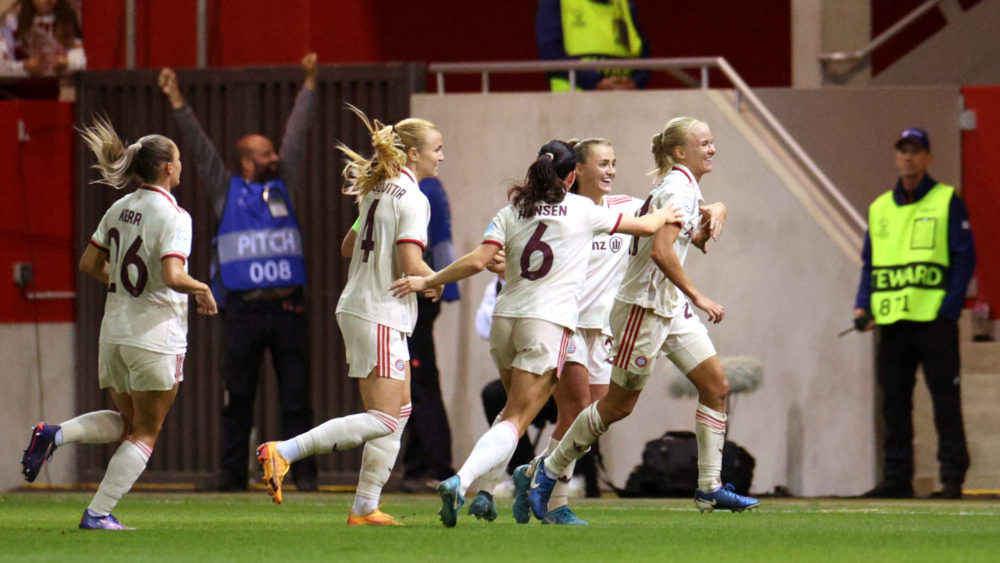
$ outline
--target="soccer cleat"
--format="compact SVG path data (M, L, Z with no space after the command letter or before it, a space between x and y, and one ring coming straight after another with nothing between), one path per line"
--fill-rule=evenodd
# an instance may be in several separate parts
M471 503L468 511L470 515L474 516L478 519L484 519L489 522L493 521L497 518L498 514L493 495L485 491L479 491L474 499Z
M85 509L79 525L79 529L102 530L134 530L135 528L124 526L111 514L103 516L95 516L91 515L89 510Z
M705 493L700 490L696 490L694 500L697 508L702 512L706 511L711 512L716 509L726 509L736 512L741 512L744 510L752 510L759 506L759 500L755 498L740 495L735 492L735 488L730 484L726 484L725 486L711 493Z
M514 488L512 511L516 522L520 524L524 524L529 522L531 517L528 499L528 491L531 485L531 479L528 473L531 464L525 464L516 468L512 476Z
M24 450L22 460L22 472L26 481L30 483L35 481L44 462L51 459L53 453L57 448L54 441L57 433L61 427L57 425L49 425L44 422L40 422L33 429L28 447Z
M549 477L546 473L544 466L544 458L540 458L535 466L534 475L531 480L531 484L528 493L528 501L532 512L537 518L542 519L545 517L548 511L547 506L556 480Z
M282 480L289 470L290 464L276 449L277 442L267 442L257 447L257 459L263 470L263 480L267 485L269 495L273 498L273 502L277 504L282 504Z
M459 508L464 505L465 501L460 491L461 480L456 474L440 483L436 489L442 500L442 508L439 513L442 523L447 527L454 527L457 522L457 517Z
M377 509L370 514L363 516L359 516L353 513L353 509L349 514L348 523L349 526L362 526L366 525L385 526L402 526L403 524L399 522L389 515Z
M579 525L586 526L590 524L587 521L583 520L576 515L568 506L565 505L548 512L542 520L542 524L573 525Z

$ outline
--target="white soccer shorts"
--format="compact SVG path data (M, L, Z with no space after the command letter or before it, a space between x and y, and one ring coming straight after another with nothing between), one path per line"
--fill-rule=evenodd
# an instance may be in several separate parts
M707 329L698 316L691 311L691 306L687 303L672 317L663 317L648 309L616 300L611 312L611 323L614 340L610 356L614 367L639 375L650 375L654 359L661 353L669 358L683 374L687 374L705 360L717 354L708 334Z
M494 316L490 334L490 352L496 366L502 370L516 368L531 373L541 375L555 369L557 378L560 377L572 333L566 328L551 322L533 318L518 318Z
M134 391L168 391L183 380L183 365L185 354L168 354L151 351L123 344L100 343L98 363L99 384L102 389L109 387L120 393L130 393Z
M350 314L341 313L336 316L345 344L347 361L349 365L349 378L365 378L375 369L375 375L402 381L406 381L406 366L410 358L406 338L402 332L391 328Z
M611 365L608 360L613 340L600 329L592 328L577 328L572 337L568 348L566 362L574 362L586 367L589 373L588 384L593 385L606 385L610 383L611 377Z

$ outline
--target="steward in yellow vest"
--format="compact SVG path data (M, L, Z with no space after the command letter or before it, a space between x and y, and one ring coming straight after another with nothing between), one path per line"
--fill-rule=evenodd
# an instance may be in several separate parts
M976 257L966 206L953 187L937 182L926 173L932 160L928 135L918 127L904 130L895 144L895 164L900 176L894 189L879 196L869 207L869 226L862 253L863 266L854 311L856 326L860 331L878 327L876 343L876 374L882 397L881 412L885 427L883 480L863 496L871 498L913 498L912 480L914 471L912 409L916 367L920 365L932 399L935 425L938 433L941 491L933 494L942 498L961 498L963 481L970 463L961 412L960 365L957 320L964 305L966 290L975 267Z
M619 58L647 58L649 54L648 44L637 23L634 2L630 0L539 0L536 16L536 40L541 60L595 60ZM646 87L650 72L630 69L576 71L576 86L580 89L631 89ZM552 91L570 91L568 72L548 73Z

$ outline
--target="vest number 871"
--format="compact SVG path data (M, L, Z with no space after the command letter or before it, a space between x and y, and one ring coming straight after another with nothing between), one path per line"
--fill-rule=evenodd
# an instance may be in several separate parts
M903 295L899 296L882 298L879 302L878 313L881 316L885 316L895 311L898 312L909 312L908 303L908 295Z
M272 282L280 280L286 281L292 279L292 273L290 263L286 260L281 260L276 262L272 260L261 262L254 262L250 265L249 272L252 283Z

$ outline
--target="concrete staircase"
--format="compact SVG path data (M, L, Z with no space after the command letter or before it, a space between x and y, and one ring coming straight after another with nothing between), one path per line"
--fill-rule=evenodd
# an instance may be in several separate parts
M963 413L971 464L964 486L966 493L981 491L1000 492L1000 342L972 342L971 316L966 309L960 321ZM930 398L921 372L914 394L915 470L914 486L917 496L924 496L940 488L936 456L937 438L933 423L933 414Z

